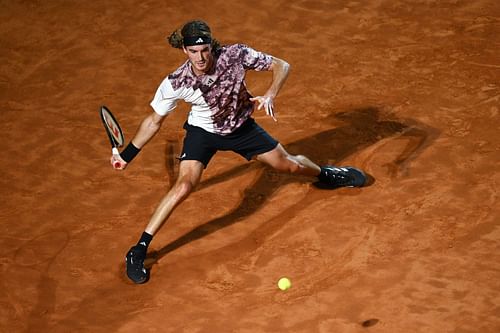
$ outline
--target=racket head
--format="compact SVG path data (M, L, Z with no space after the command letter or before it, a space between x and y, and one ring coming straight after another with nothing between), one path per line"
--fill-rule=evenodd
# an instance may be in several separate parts
M121 128L118 122L111 112L105 105L100 107L100 113L101 119L105 128L111 144L114 147L123 147L125 139Z

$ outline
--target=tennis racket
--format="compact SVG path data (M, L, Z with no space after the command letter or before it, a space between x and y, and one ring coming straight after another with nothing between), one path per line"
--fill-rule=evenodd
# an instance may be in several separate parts
M118 122L109 109L105 106L100 106L100 115L104 126L112 147L112 155L119 155L119 151L118 148L123 146L124 142L124 136L120 126ZM121 163L117 161L112 165L116 168L121 168Z

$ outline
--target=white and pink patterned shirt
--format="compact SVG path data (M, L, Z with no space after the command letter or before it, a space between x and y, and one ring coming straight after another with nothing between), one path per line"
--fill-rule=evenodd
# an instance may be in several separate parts
M188 117L188 124L199 127L209 132L224 135L231 133L250 117L254 109L254 104L250 100L251 96L247 89L244 81L246 70L268 70L272 62L272 57L242 44L223 46L214 57L215 67L210 74L197 76L193 73L189 59L174 72L165 78L157 90L151 105L155 112L163 116L174 110L177 105L177 101L181 99L191 104L191 110Z

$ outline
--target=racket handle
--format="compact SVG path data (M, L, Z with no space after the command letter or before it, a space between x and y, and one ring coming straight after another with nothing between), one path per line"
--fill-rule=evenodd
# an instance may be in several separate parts
M115 147L113 147L112 150L112 154L115 155L116 155L120 156L118 149ZM115 168L119 168L121 167L121 163L119 161L115 161L113 164L114 169Z

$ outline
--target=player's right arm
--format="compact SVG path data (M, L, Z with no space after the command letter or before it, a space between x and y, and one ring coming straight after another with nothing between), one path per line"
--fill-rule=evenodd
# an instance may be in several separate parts
M134 137L129 144L129 147L131 143L135 149L139 150L142 149L155 135L160 129L164 119L166 116L159 115L159 114L153 111L151 114L144 118L139 127ZM121 170L125 169L128 163L119 155L112 155L111 159L111 163L115 169ZM120 162L120 167L115 167L115 162Z
M111 162L113 166L117 161L121 163L120 167L114 167L115 169L122 170L126 168L128 162L130 162L138 153L155 135L159 130L164 119L167 115L175 109L179 95L179 91L175 92L167 76L159 86L151 103L150 104L154 111L145 118L142 121L134 137L126 148L120 154L120 156L116 155L111 157Z
M162 116L157 113L153 111L153 112L144 119L141 124L137 132L132 140L132 144L139 149L142 149L146 143L150 141L160 129L162 123L166 116Z

